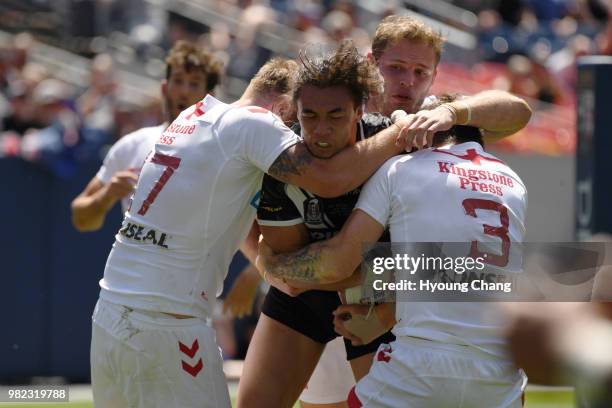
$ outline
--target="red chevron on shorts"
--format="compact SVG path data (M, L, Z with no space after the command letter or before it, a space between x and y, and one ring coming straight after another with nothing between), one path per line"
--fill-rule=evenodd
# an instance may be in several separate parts
M198 377L197 376L202 369L203 367L203 363L201 358L200 358L195 366L191 366L184 361L181 361L183 370L185 371L194 377Z
M199 349L199 344L197 339L195 339L190 347L186 346L186 345L179 341L179 347L180 351L191 359L195 357ZM196 364L192 366L183 360L181 361L183 370L185 371L194 377L196 377L203 368L203 362L201 358L199 358Z

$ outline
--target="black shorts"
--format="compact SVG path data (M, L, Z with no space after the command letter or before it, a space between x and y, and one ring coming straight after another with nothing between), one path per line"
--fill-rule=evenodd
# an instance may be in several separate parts
M336 291L320 291L316 290L305 292L296 297L289 296L272 286L265 297L262 311L265 315L302 334L319 343L325 344L339 336L334 330L332 312L342 303ZM344 339L348 361L376 351L381 343L389 343L395 340L395 336L390 331L366 345L360 346L353 346L348 340Z

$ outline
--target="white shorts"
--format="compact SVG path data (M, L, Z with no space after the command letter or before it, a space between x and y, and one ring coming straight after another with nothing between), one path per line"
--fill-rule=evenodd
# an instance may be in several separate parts
M214 330L206 325L203 320L198 318L178 319L156 312L138 311L99 299L94 311L92 327L91 359L92 391L96 408L125 407L188 407L229 408L231 404L223 370L223 363L215 338Z
M528 379L522 371L514 367L512 363L490 357L478 351L459 346L406 337L402 337L389 345L382 344L376 354L371 370L351 391L349 398L349 407L438 408L522 408L522 395Z
M346 401L347 395L355 383L354 376L350 364L347 360L343 337L339 337L329 342L328 342L314 371L306 387L300 396L299 400L307 403L316 404L326 404L342 402Z

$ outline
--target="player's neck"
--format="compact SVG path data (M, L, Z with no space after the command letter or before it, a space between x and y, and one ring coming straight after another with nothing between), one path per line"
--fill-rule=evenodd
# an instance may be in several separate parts
M270 110L273 104L273 100L271 99L269 95L262 95L254 91L249 88L248 87L240 99L232 104L233 105L238 107L249 106L256 106L264 108Z

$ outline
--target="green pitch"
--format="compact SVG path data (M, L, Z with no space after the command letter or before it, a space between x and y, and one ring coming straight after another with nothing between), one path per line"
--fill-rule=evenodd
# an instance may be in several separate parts
M528 391L526 397L526 408L575 408L574 401L574 396L572 391L550 391ZM92 402L74 402L72 403L41 403L37 404L19 403L8 403L0 404L0 408L8 407L29 408L47 408L54 407L77 408L93 408ZM233 406L235 406L235 397L233 396ZM297 404L294 408L298 408Z

